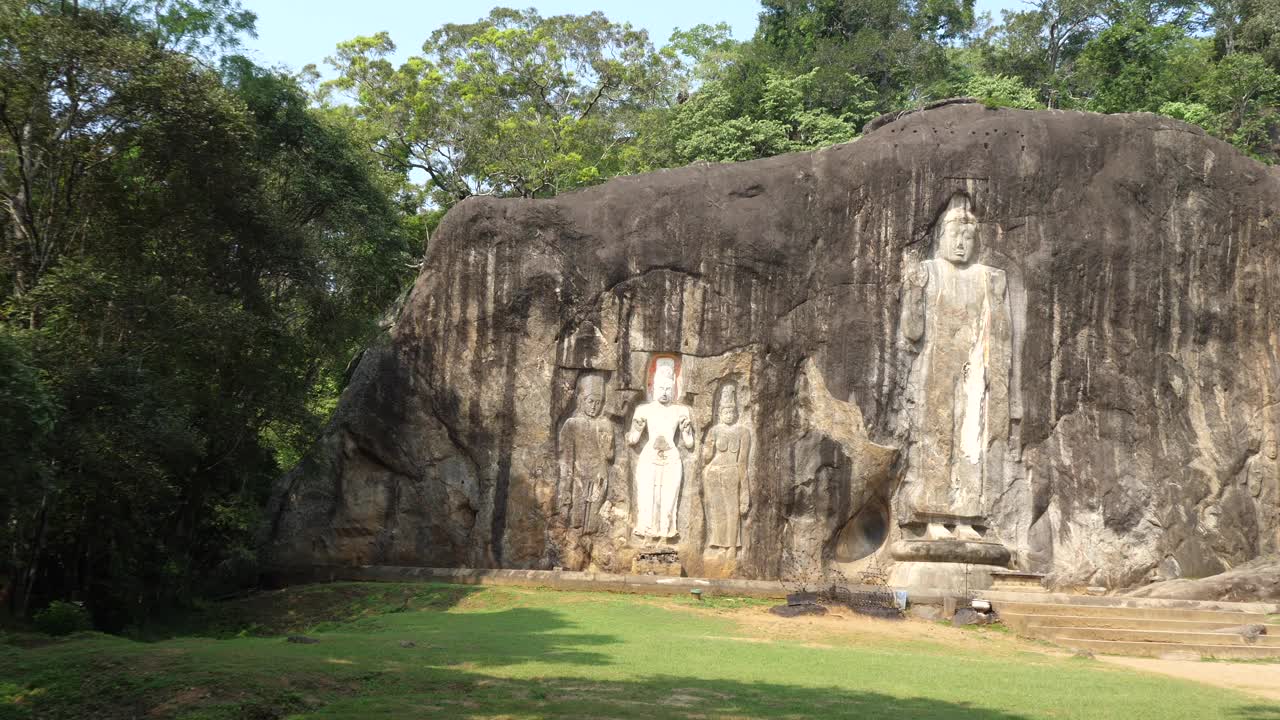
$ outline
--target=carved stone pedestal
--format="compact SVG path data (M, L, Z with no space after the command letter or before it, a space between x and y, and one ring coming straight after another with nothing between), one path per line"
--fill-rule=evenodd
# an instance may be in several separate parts
M888 584L894 587L917 588L960 593L992 587L992 573L1007 571L1011 556L1010 551L990 535L983 519L978 517L931 514L922 514L902 527L903 536L890 547L891 557L897 562L890 574Z
M632 565L632 573L638 575L658 575L679 577L683 575L683 568L675 548L646 548L635 555Z
M1010 558L1010 551L999 542L950 540L900 540L891 546L891 555L897 561L993 565L997 567L1006 568Z

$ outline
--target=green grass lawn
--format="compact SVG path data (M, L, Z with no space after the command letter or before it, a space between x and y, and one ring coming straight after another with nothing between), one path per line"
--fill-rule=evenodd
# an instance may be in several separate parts
M1048 653L1000 632L963 632L922 622L896 623L863 619L782 620L764 616L765 604L751 601L642 598L636 596L436 585L337 584L296 588L217 606L154 631L163 639L144 642L92 633L52 642L10 635L0 647L0 718L501 718L943 718L1006 720L1025 718L1207 719L1278 720L1280 709L1250 696ZM301 630L320 643L287 643L283 635Z

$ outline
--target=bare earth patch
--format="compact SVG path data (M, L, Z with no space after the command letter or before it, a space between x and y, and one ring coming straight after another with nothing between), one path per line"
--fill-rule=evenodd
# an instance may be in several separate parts
M1012 634L988 629L961 629L938 623L909 618L897 621L869 617L846 611L838 611L828 615L783 618L761 609L752 608L725 612L748 634L765 641L782 640L826 647L843 644L864 644L889 645L904 641L915 642L934 642L944 646L963 647L971 651L977 646L983 651L1030 652L1058 656L1068 654L1058 649L1020 639Z
M1172 660L1153 658L1136 658L1113 656L1097 656L1098 660L1111 664L1149 672L1161 674L1229 689L1242 691L1280 701L1280 664L1213 662L1206 662L1198 660Z

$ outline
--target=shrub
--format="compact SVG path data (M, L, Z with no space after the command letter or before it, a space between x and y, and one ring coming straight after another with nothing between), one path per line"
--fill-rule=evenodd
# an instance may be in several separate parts
M37 629L44 633L55 636L60 636L91 629L91 621L88 613L80 603L54 601L48 606L34 615L34 622Z

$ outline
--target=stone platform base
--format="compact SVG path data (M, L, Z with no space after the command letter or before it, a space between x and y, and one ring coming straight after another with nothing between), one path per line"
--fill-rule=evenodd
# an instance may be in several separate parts
M999 591L1042 593L1048 592L1043 583L1045 575L1037 573L1029 573L1004 570L993 574L993 581L992 590Z
M686 595L696 588L706 597L751 597L783 601L791 590L781 582L774 580L725 579L613 574L596 572L504 569L444 568L375 565L353 566L317 566L275 566L263 575L262 584L269 588L279 588L290 584L334 582L427 582L490 586L518 586L573 591L632 593L650 595ZM909 601L914 604L940 605L948 594L924 589L911 590ZM851 592L877 592L885 590L884 586L850 585Z
M891 547L891 557L900 561L939 564L976 564L996 566L1005 571L1011 557L1010 551L1000 543L982 540L971 541L955 539L937 540L905 539L894 543Z
M961 594L971 591L984 590L991 587L993 573L1007 571L1006 567L998 565L974 564L966 564L950 562L898 562L890 572L888 583L889 587L912 589L927 589L934 592Z

